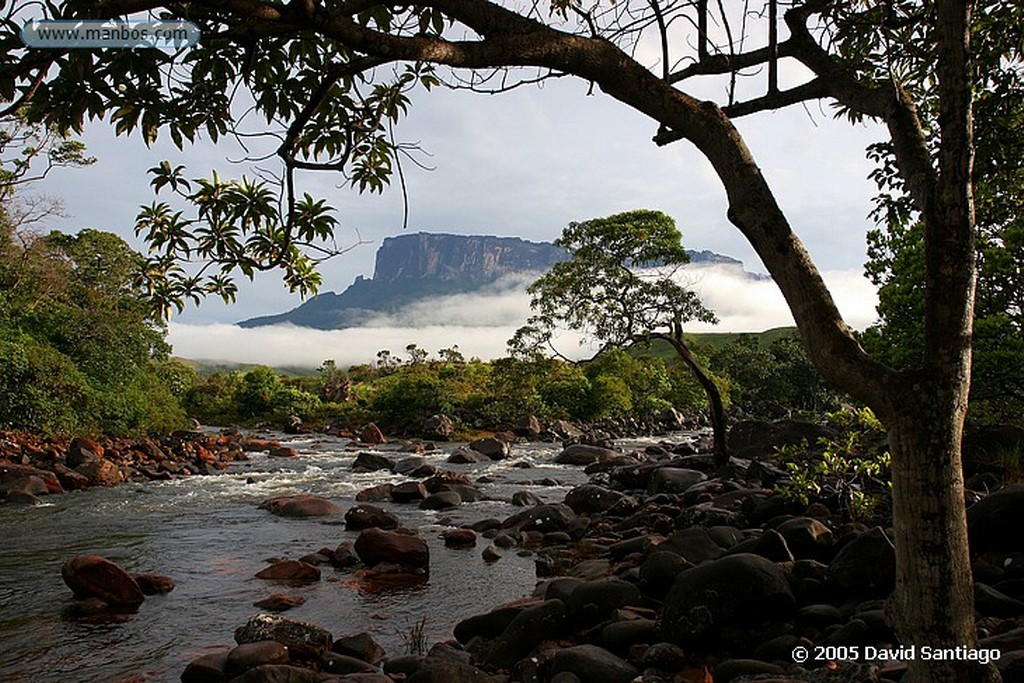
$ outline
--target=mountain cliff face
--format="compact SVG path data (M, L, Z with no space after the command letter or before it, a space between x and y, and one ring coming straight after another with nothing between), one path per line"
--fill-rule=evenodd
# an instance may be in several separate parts
M422 232L386 238L376 253L374 275L370 280L360 277L342 293L326 292L285 313L248 319L237 324L243 327L254 327L284 323L320 329L336 329L359 326L374 313L396 310L414 301L429 297L469 292L497 282L508 276L532 274L539 275L567 257L566 252L550 243L539 243L511 237L471 236ZM743 268L740 261L708 251L690 251L691 261L697 264L717 264Z

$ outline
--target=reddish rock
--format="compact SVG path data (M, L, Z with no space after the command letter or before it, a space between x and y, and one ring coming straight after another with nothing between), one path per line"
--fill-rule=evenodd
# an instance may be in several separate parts
M149 596L167 593L173 590L176 585L173 579L165 575L154 573L133 573L131 576L139 586L144 595Z
M280 446L279 442L273 440L249 437L240 439L240 446L244 452L248 452L269 451Z
M83 463L92 460L98 460L103 458L105 452L104 448L92 440L83 437L79 437L72 440L66 456L66 465L71 468L76 468Z
M344 541L333 552L331 561L334 566L342 569L352 567L359 564L359 559L355 552L352 542Z
M266 640L239 645L230 651L227 656L224 668L224 672L229 679L239 676L249 670L261 665L274 664L285 664L289 658L288 649L281 643L271 640Z
M386 443L387 440L379 428L375 423L371 422L364 427L359 436L359 439L362 443L374 445Z
M64 489L57 476L51 472L27 465L0 463L0 484L7 485L22 479L33 477L42 482L45 490L31 491L26 492L37 494L54 494L63 493Z
M258 608L274 612L282 612L301 605L307 600L303 596L296 595L278 594L273 594L266 598L252 604Z
M225 669L228 651L202 655L188 664L180 678L182 683L219 683L227 680Z
M362 532L355 542L355 550L364 564L370 567L383 563L395 564L414 569L429 570L429 550L425 540L415 535L386 531L376 528L371 528Z
M113 606L124 607L132 607L141 604L144 599L144 595L136 581L120 566L101 557L93 555L79 555L66 561L62 568L62 576L65 582L78 598L96 597Z
M356 496L356 500L362 502L382 502L390 500L390 493L395 484L387 483L382 483L359 491Z
M271 580L300 581L318 581L321 577L321 572L317 567L298 560L284 560L273 564L257 573L256 578Z
M400 524L398 517L392 513L376 506L365 504L361 504L348 510L345 515L346 529L357 531L376 527L382 529L397 529Z
M299 454L295 448L284 446L278 446L269 450L269 455L272 457L294 457Z
M338 514L341 510L336 504L322 497L311 495L299 495L295 496L285 496L268 499L259 505L259 509L264 509L282 517L301 518L324 516Z
M123 479L121 472L117 465L105 459L96 459L83 462L75 468L76 472L86 477L91 485L108 486L114 486L120 483Z
M474 547L477 542L477 535L472 529L450 529L443 533L444 542L446 547L459 548L467 548Z
M422 501L428 497L428 492L424 485L417 481L410 481L398 484L393 487L390 493L392 500L398 503L406 503Z

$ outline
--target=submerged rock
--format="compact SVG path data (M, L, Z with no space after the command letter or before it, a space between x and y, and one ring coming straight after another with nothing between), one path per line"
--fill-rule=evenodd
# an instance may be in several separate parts
M98 598L111 606L120 607L136 607L144 601L144 595L137 582L120 566L102 557L94 555L79 555L66 561L62 568L62 578L75 595L80 598Z

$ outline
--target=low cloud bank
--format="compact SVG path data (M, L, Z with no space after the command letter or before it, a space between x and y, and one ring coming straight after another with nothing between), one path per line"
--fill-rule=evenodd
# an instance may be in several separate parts
M506 342L530 314L528 295L524 292L527 280L501 283L480 293L445 296L416 302L397 312L372 316L363 327L328 331L282 325L245 329L229 324L201 325L170 323L169 336L175 356L220 362L261 363L274 366L316 367L326 359L334 359L341 367L373 361L378 350L385 349L402 358L406 345L413 343L433 354L440 349L457 345L464 356L490 359L506 355ZM758 332L769 328L793 325L793 319L777 286L770 280L752 280L736 268L717 266L688 266L682 278L719 317L719 325L693 324L686 329L695 332ZM838 306L850 325L861 330L874 321L877 296L873 287L857 271L838 271L823 274L834 295ZM558 346L566 355L586 356L594 352L589 346L579 347L578 338L566 335Z

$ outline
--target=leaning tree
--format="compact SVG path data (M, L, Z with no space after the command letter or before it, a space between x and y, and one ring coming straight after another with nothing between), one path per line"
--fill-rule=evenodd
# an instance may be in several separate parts
M149 273L154 289L168 300L215 291L230 297L231 273L279 267L295 289L315 285L314 261L332 248L333 218L322 203L299 192L297 172L323 170L344 173L358 190L380 190L405 151L391 132L409 102L408 89L449 82L486 90L488 75L522 67L571 76L589 81L608 96L646 115L657 125L656 145L686 141L710 162L726 193L729 220L749 241L786 298L812 360L825 377L874 410L888 428L892 454L897 580L893 606L898 634L907 645L968 646L976 642L959 447L969 391L975 277L972 94L984 90L990 74L972 70L972 33L984 49L1005 52L990 71L1020 67L1019 55L997 37L1020 22L1019 3L995 0L975 5L964 0L819 0L743 2L729 18L725 3L702 0L655 0L502 4L493 0L293 0L287 3L267 0L73 0L8 4L0 37L0 97L59 128L80 128L85 117L107 116L118 131L152 139L163 133L182 144L204 133L216 139L255 114L279 134L280 173L269 181L186 180L181 169L157 168L154 184L181 192L194 202L194 217L155 204L144 221L144 232L156 249ZM738 117L810 101L829 100L852 120L878 120L889 134L881 162L896 171L897 189L924 227L925 275L923 352L915 366L896 370L869 356L857 342L732 121ZM17 36L23 12L44 11L62 18L168 17L192 20L204 31L201 46L173 54L157 51L24 50ZM960 661L914 661L908 681L992 680L995 670ZM696 78L712 75L725 77L730 85L722 102L710 102L687 92ZM754 69L766 74L764 94L739 99L733 84ZM797 86L780 88L779 70L783 59L801 64L809 77ZM174 265L187 256L217 264L202 274L181 274ZM767 39L751 48L753 17L763 18ZM659 57L647 65L639 58L652 43Z

